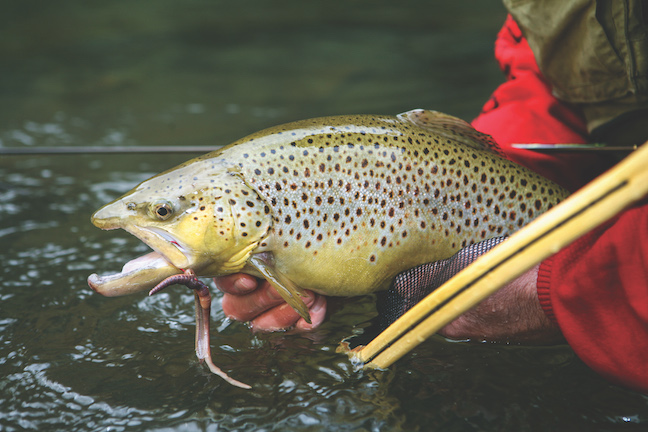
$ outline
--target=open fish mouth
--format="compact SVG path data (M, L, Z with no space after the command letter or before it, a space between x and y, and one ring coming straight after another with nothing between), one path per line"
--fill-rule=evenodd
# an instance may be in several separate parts
M179 269L183 270L192 268L192 255L189 249L180 241L166 231L156 227L140 227L132 225L122 228L139 239L152 249L157 252L162 256L170 263Z
M127 262L119 273L101 276L92 273L88 278L88 285L98 293L109 297L126 295L142 291L147 291L153 288L160 282L170 276L183 273L185 269L190 268L190 255L187 248L164 230L152 227L145 228L135 227L125 227L124 229L137 237L155 251Z
M89 286L98 293L109 297L127 295L142 291L147 291L151 289L163 280L170 276L182 273L182 271L169 262L164 256L157 252L152 252L127 262L120 273L102 276L95 274L91 274L87 280Z

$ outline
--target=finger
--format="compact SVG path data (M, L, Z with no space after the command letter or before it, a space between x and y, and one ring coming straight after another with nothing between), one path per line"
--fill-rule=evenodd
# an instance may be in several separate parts
M326 316L327 306L327 301L325 296L317 295L313 304L310 308L309 311L311 319L311 324L308 324L304 319L300 317L295 326L296 329L305 331L312 330L320 326L324 321Z
M236 295L245 295L255 290L259 285L259 281L254 277L250 275L242 273L235 274L214 278L214 281L218 289L225 293Z
M257 289L247 294L241 295L231 294L225 293L221 303L223 312L230 318L240 321L249 321L274 307L279 305L284 302L282 298L270 284L264 281L260 285Z
M222 308L224 313L230 318L241 321L249 321L254 319L263 313L286 302L268 282L263 281L257 289L250 293L245 295L240 295L224 294L222 301ZM314 295L311 291L305 290L303 299L307 307L314 302Z
M282 303L253 319L250 323L253 330L264 331L275 331L284 330L293 326L300 320L302 320L301 316L290 306L286 303ZM316 295L309 291L309 297L302 297L306 306L310 308L315 303Z

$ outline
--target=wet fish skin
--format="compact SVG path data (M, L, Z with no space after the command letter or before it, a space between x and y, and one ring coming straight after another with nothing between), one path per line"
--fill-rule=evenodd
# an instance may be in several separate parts
M300 121L267 129L242 139L222 149L200 157L150 179L93 215L93 224L105 229L123 228L140 238L178 269L192 268L199 276L217 276L242 271L268 278L294 307L307 314L297 298L302 287L327 295L350 296L386 289L395 274L423 263L447 258L466 245L495 236L509 235L567 197L567 191L538 175L500 156L492 141L461 120L433 111L415 110L396 116L339 116Z

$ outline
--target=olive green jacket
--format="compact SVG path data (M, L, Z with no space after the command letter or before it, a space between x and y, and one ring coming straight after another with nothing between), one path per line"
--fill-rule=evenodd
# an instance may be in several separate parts
M635 118L634 123L645 123L645 133L648 134L648 0L502 0L522 30L535 56L540 69L553 88L555 95L562 100L578 105L582 109L590 132L622 117Z

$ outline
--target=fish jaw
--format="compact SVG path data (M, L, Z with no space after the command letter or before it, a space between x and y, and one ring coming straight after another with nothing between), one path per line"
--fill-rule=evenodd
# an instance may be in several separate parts
M170 235L158 228L151 227L141 228L129 222L129 217L137 213L121 200L117 200L101 208L93 214L91 220L94 225L103 230L112 230L121 228L132 234L151 247L155 251L125 263L121 272L114 274L100 276L92 273L87 280L89 287L99 294L109 297L126 295L149 290L168 277L182 272L184 268L188 268L189 260L183 251L187 250Z
M130 216L135 213L120 199L103 207L93 214L91 220L94 225L104 230L123 229L138 238L155 251L126 263L121 272L115 274L100 276L92 273L87 280L88 284L95 292L109 297L127 295L152 289L160 282L170 276L181 273L186 269L194 267L195 263L194 254L183 244L162 228L151 226L142 227L132 223Z
M196 257L189 247L184 244L172 235L166 230L162 228L151 224L142 226L134 222L137 211L120 199L109 204L101 208L93 214L91 220L94 225L103 230L123 229L139 239L160 255L171 265L182 270L191 268L195 270Z
M123 229L135 236L159 254L172 265L181 270L192 269L198 271L196 258L186 246L166 231L157 227L141 227L134 225L124 226Z
M174 266L161 255L155 251L126 263L120 273L103 276L92 274L88 277L87 283L95 292L108 297L121 296L149 290L168 277L183 272Z

